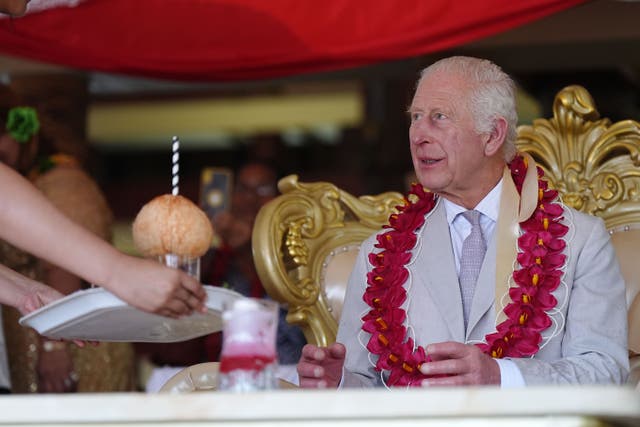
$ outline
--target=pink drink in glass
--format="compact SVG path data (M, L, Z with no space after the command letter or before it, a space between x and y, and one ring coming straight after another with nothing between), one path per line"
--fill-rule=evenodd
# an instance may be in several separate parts
M245 298L234 302L232 306L223 312L223 345L221 357L219 380L219 389L240 392L259 390L272 389L277 387L276 369L277 371L276 340L278 305L272 301Z

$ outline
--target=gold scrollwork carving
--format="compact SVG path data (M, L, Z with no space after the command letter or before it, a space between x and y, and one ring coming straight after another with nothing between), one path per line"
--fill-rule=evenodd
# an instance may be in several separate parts
M357 245L374 232L380 229L396 206L402 203L402 195L391 192L373 196L356 197L327 182L299 183L297 175L291 175L279 180L278 187L282 194L262 207L256 219L252 240L254 259L260 279L271 297L288 305L289 309L287 320L302 327L308 342L323 345L327 345L334 341L337 330L337 322L333 317L323 287L322 278L323 264L338 248Z
M612 124L608 118L601 119L591 96L585 88L576 85L563 88L556 96L553 106L554 116L550 119L536 119L533 124L519 127L516 144L519 150L527 152L533 156L542 168L552 187L558 189L565 203L581 211L603 217L609 228L625 223L638 220L640 180L640 124L633 120L625 120Z

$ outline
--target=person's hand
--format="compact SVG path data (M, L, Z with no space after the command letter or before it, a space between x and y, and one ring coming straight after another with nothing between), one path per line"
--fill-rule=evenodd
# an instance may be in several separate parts
M144 311L171 317L179 317L190 314L194 311L206 312L205 302L207 293L197 280L180 270L164 266L154 261L137 258L122 254L113 268L113 272L107 283L101 284L106 288L128 303Z
M471 385L500 385L500 370L497 362L482 352L477 346L455 342L443 342L427 345L426 352L432 361L422 364L420 371L424 374L433 377L423 380L422 386L448 386Z
M63 294L52 288L41 283L30 280L28 288L23 297L19 301L16 307L21 314L24 315L28 314L64 296Z
M342 377L342 373L346 352L345 346L339 343L335 343L327 347L320 347L309 344L305 345L302 350L302 355L297 365L297 370L299 378L299 385L303 388L336 388L339 384Z
M24 295L19 298L16 308L23 316L28 314L60 298L64 297L64 295L55 289L36 281L23 277L25 283L26 283ZM86 343L85 341L77 340L72 341L79 347L84 347ZM98 345L98 343L93 341L87 341L93 345Z
M36 370L38 375L38 391L42 393L59 393L72 392L76 391L78 378L73 368L72 359L66 344L60 341L51 341L45 340L39 354Z

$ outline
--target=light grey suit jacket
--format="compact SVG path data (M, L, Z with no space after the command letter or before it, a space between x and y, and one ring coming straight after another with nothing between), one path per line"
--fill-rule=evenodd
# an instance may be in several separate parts
M564 223L571 228L565 239L567 243L567 258L563 283L554 293L558 301L557 312L551 315L554 324L543 333L543 346L533 358L512 359L518 366L527 384L560 383L582 384L593 383L623 383L628 375L627 328L625 294L625 287L609 236L601 219L565 207ZM496 258L496 236L489 238L487 250L474 295L466 335L464 328L461 297L449 230L443 203L439 203L427 219L414 252L414 261L409 267L410 275L407 301L404 307L407 312L409 326L418 345L449 341L472 343L482 341L485 335L494 331L496 318L494 306ZM343 386L370 386L383 385L379 373L374 371L376 356L372 356L365 347L370 335L361 330L361 317L370 310L362 298L366 286L366 273L372 269L367 259L376 241L374 235L363 243L348 284L337 339L347 347Z

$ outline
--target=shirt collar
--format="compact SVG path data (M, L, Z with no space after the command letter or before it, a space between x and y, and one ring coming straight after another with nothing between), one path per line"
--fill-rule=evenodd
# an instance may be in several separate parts
M497 222L498 217L501 192L503 180L501 178L494 188L482 199L474 209L490 219L494 222ZM465 207L456 204L442 197L449 226L451 226L457 215L467 210Z

